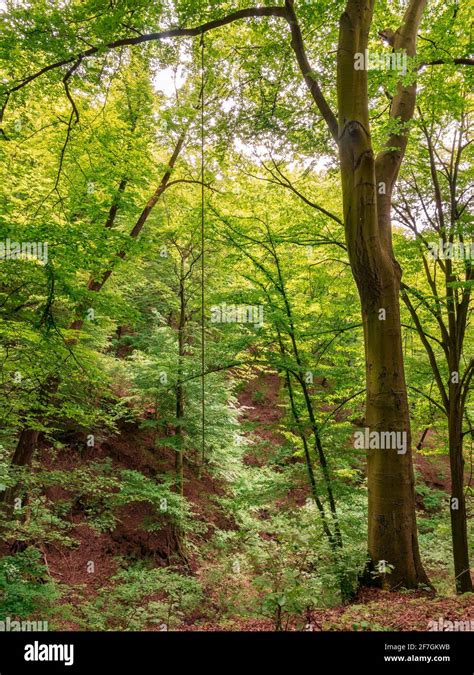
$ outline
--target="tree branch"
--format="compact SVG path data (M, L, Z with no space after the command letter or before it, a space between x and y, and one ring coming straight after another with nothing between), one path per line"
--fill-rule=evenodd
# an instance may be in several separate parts
M7 97L12 93L18 91L41 76L51 71L98 54L102 54L106 51L128 46L132 46L152 41L161 41L168 38L181 37L192 37L204 34L213 29L224 26L241 19L255 17L268 17L275 16L287 19L287 10L283 7L273 6L271 7L252 7L234 12L219 19L215 19L193 28L176 28L154 33L118 39L97 47L93 47L78 54L67 57L42 68L21 80L17 85L3 91L2 95ZM2 120L6 103L0 111L0 123Z
M285 6L286 16L291 32L291 45L295 53L297 61L306 84L322 116L326 122L333 139L338 143L338 125L336 117L331 109L322 92L317 81L314 76L314 72L310 65L306 52L301 31L294 8L294 0L285 0Z
M402 291L402 297L411 315L421 340L427 353L430 363L445 409L446 414L449 409L449 399L441 376L433 349L426 336L417 313L410 300L406 291L407 289L404 285Z
M376 169L377 179L388 183L387 188L391 188L396 180L408 141L408 129L407 124L413 117L416 99L416 82L405 86L400 81L396 94L393 99L391 108L390 117L400 123L400 128L395 133L391 133L376 160ZM393 41L393 48L398 51L403 50L410 57L414 57L416 53L416 39L421 18L426 5L426 0L411 0L405 13L402 24L395 33Z
M437 402L431 397L421 390L413 386L408 386L408 388L418 393L428 400L435 406L446 416L447 414L445 409Z
M240 10L192 28L176 28L159 32L118 39L98 47L94 47L46 66L26 77L16 85L3 91L2 95L6 97L0 112L1 123L10 94L17 91L44 74L75 62L80 63L83 59L103 53L109 50L177 37L194 37L245 18L268 17L275 17L284 18L289 24L291 35L291 45L295 53L298 64L311 94L318 108L326 122L333 137L337 143L338 135L338 127L336 118L329 106L315 78L307 57L301 32L294 9L294 0L285 0L285 7L278 6L264 7L252 7Z

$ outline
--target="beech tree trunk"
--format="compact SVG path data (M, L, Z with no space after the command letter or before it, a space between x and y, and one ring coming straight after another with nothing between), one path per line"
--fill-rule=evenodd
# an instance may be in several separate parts
M459 395L460 391L459 384L451 385L450 400L450 406L448 420L451 480L452 484L450 509L452 544L455 572L455 584L457 593L472 592L473 588L470 570L468 538L467 531L466 508L464 490L464 464L462 426L462 408Z
M410 423L403 359L400 318L399 297L401 270L376 233L379 228L376 211L375 167L372 153L359 147L366 137L365 132L358 123L346 125L347 140L341 143L341 160L343 167L344 204L347 245L352 269L360 295L366 352L366 424L371 431L404 433L406 440L406 454L396 449L367 449L368 501L368 551L374 566L383 560L395 569L383 579L384 583L392 586L400 584L409 587L428 582L420 561L417 539L415 511L414 480L412 462ZM358 158L363 157L354 169L353 158Z
M366 353L366 423L370 431L405 433L406 453L401 453L396 449L367 449L368 503L368 551L374 570L391 570L377 578L385 586L415 587L421 583L429 583L421 563L417 539L410 425L401 336L399 297L401 270L393 255L390 224L391 195L406 145L406 135L400 133L389 140L383 152L375 159L371 143L367 86L367 71L354 69L354 56L367 48L373 9L373 0L349 0L341 19L338 55L338 138L341 172L346 240L351 267L360 294ZM415 101L415 86L400 87L392 105L392 114L403 120L412 117ZM404 45L413 52L417 28L424 2L411 2L404 19L403 39L409 42L412 33L413 44Z
M185 355L186 340L185 339L186 315L186 309L184 279L184 260L182 256L180 267L179 292L180 309L178 323L178 365L176 395L176 435L178 439L178 447L176 448L175 467L176 478L178 491L182 497L184 493L184 442L182 425L184 418L184 390L182 382L183 372L183 359Z

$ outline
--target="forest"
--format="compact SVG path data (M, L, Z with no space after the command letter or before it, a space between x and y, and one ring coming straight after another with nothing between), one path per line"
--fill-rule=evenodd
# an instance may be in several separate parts
M134 632L349 632L474 630L473 559L474 340L473 113L474 66L472 4L462 0L0 0L0 627L1 631Z

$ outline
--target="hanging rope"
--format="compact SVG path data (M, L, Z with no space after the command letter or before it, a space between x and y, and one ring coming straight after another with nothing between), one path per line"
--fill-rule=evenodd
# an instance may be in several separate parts
M204 61L204 36L202 33L200 42L201 50L201 441L202 445L201 450L201 465L204 465L205 459L205 204L204 181L204 152L205 148L204 129L204 113L205 103L204 94L205 84Z

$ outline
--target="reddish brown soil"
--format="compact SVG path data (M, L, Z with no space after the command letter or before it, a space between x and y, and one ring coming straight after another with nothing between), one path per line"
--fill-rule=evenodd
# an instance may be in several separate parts
M155 532L146 531L143 527L144 520L152 515L152 508L148 503L140 502L121 507L117 513L117 525L112 531L98 532L89 527L80 508L74 509L69 521L74 525L69 535L79 543L73 549L57 546L48 546L44 553L48 568L53 578L68 585L82 584L86 585L86 593L92 593L107 583L117 570L117 558L148 559L158 566L165 565L176 552L175 541L170 526ZM120 434L99 443L93 448L85 448L82 439L77 439L77 446L72 445L53 457L47 450L43 450L41 461L42 468L68 471L85 465L86 461L111 459L114 468L139 470L148 477L159 479L160 474L173 470L174 457L171 451L164 448L154 449L152 436L136 427L128 426L121 430ZM191 501L197 518L207 525L209 533L215 527L223 528L233 527L233 523L218 507L212 497L223 494L223 489L204 471L200 477L191 466L185 465L185 496ZM53 500L64 498L68 493L66 488L56 487L47 490L47 496ZM94 573L89 572L91 560L94 564ZM191 557L190 568L195 569L195 562Z
M276 430L284 413L280 400L281 381L277 374L261 374L255 379L250 381L247 386L239 395L238 400L242 408L241 421L250 423L255 436L261 440L263 452L256 453L255 449L251 449L245 458L247 464L253 466L264 466L267 454L264 449L283 445L284 437Z

